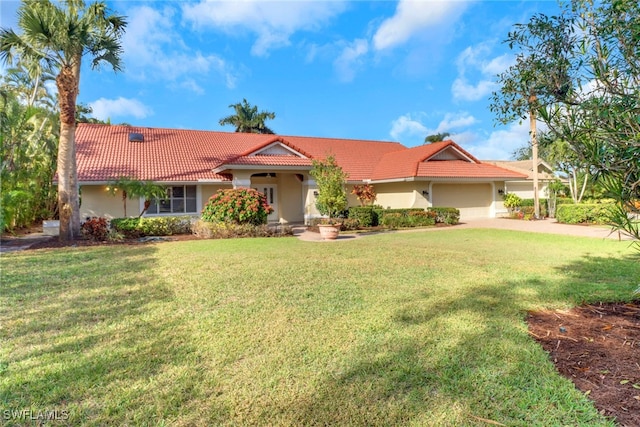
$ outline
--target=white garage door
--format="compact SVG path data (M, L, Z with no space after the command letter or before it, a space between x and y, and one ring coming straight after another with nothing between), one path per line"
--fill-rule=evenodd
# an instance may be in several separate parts
M477 218L489 218L492 199L492 188L490 184L433 184L432 189L432 198L433 206L438 207L453 207L460 210L461 220L465 220Z

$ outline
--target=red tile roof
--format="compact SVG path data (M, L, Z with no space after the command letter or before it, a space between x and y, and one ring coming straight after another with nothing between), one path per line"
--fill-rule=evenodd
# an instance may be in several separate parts
M491 165L480 163L471 163L467 161L459 160L435 160L419 163L417 176L423 177L442 178L484 178L507 179L522 179L524 175Z
M523 178L521 174L494 166L482 163L461 147L452 141L444 141L415 147L400 151L387 154L378 164L371 177L372 180L390 180L408 177L433 178L439 177L458 178L493 178L502 179Z
M408 148L398 143L360 140L238 133L83 124L79 124L76 131L78 178L80 182L105 182L126 176L134 179L164 182L179 181L220 180L228 181L230 177L225 172L237 165L262 167L299 167L307 170L311 165L310 159L321 159L332 153L352 181L394 179L419 177L522 178L521 174L491 165L483 164L451 141ZM304 156L288 155L252 155L275 142L279 143ZM462 160L429 160L443 151L452 147ZM129 142L129 133L141 133L145 142Z

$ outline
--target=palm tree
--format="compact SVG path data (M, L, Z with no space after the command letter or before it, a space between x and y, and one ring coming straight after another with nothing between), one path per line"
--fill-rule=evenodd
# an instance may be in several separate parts
M97 1L86 6L84 0L66 0L59 4L50 0L28 1L24 0L18 11L18 25L23 32L19 36L11 29L0 29L0 57L5 63L24 62L31 64L39 64L44 69L48 68L55 71L58 94L58 105L60 113L60 132L57 167L58 175L58 204L60 219L60 240L72 240L80 235L79 192L75 153L76 102L79 88L82 57L88 53L91 57L91 64L94 69L105 63L111 66L114 71L121 71L121 48L120 39L126 26L125 17L110 14L105 2Z
M258 106L251 106L246 99L243 99L242 103L237 103L228 106L235 110L235 114L222 118L219 122L220 125L232 125L236 127L235 132L246 133L272 134L276 133L264 124L267 119L275 119L275 113L266 111L258 112Z
M444 133L439 133L427 136L424 141L425 145L427 143L432 143L444 141L444 139L451 135L447 132L442 132Z

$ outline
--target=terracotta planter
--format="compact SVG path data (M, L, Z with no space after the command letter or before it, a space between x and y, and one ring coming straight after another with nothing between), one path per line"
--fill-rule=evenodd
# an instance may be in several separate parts
M318 227L320 232L320 236L325 240L334 240L338 237L340 229L340 225L338 224L332 225L334 224L319 224Z

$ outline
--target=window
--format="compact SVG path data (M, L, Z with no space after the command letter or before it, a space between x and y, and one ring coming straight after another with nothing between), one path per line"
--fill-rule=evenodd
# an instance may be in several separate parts
M164 199L158 199L152 200L151 204L146 214L174 214L197 213L196 190L196 186L184 185L186 186L172 186L167 188L167 197Z

